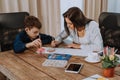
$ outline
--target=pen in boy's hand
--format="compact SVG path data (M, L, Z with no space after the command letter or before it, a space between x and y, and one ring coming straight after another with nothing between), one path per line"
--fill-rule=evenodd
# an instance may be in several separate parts
M41 39L40 33L39 35L39 39Z
M41 48L42 44L41 41L41 37L39 33L40 44L39 48Z

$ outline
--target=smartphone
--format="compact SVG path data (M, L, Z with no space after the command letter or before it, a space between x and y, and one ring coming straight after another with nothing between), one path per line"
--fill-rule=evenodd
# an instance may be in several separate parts
M72 63L68 64L68 65L65 70L65 72L78 73L79 73L81 69L83 66L83 64L81 63Z

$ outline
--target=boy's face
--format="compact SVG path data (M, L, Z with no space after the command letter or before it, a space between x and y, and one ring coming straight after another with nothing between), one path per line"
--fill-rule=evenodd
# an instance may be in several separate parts
M28 35L31 39L34 39L39 35L40 31L38 28L34 27L30 29L26 27L25 30Z

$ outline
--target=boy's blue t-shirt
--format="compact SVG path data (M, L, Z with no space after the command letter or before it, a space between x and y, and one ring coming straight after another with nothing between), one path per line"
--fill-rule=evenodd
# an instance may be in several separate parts
M23 31L19 33L16 37L16 38L13 43L13 49L15 53L17 53L24 52L27 48L25 46L26 43L32 42L32 41L27 34L26 31ZM52 39L52 36L44 34L40 34L42 33L38 34L40 35L43 46L44 44L48 44L51 43ZM39 37L38 35L35 39L39 38Z

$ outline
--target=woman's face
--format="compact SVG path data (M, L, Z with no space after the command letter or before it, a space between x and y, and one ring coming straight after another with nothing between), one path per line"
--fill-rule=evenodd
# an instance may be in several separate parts
M74 25L73 24L70 20L69 18L65 18L66 24L67 22L67 27L73 30L74 29Z
M34 27L30 29L29 28L25 28L25 30L31 39L35 39L39 34L40 30L38 28Z
M84 26L82 27L77 28L77 31L80 32L86 29L85 28Z

